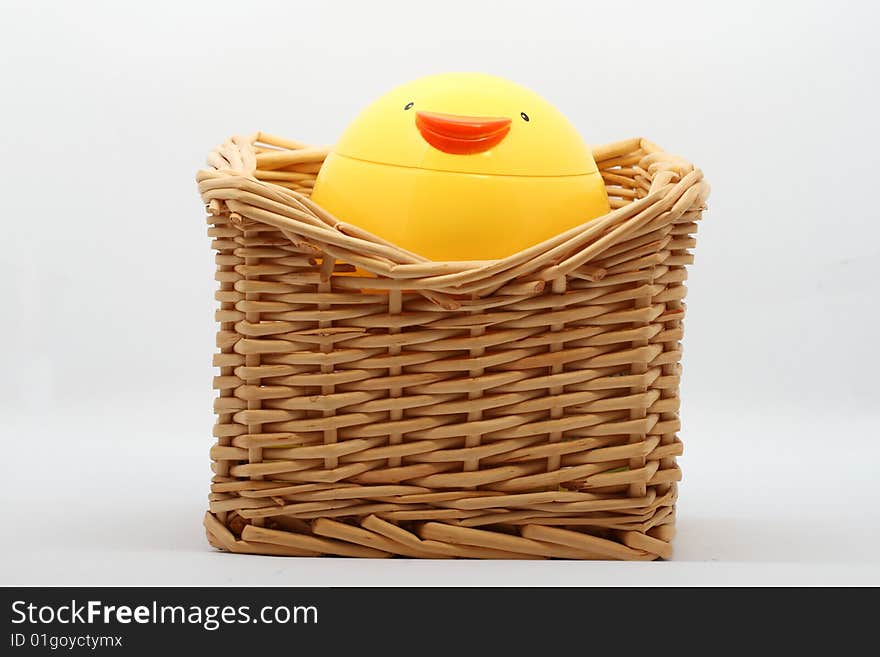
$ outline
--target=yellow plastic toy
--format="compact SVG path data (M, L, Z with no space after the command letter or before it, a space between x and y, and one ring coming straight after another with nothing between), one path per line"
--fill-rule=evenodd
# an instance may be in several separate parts
M504 79L483 74L457 73L425 77L398 87L366 108L347 129L319 172L311 198L339 219L362 228L405 249L435 261L489 260L509 256L610 211L606 192L593 157L577 131L557 109L531 91Z

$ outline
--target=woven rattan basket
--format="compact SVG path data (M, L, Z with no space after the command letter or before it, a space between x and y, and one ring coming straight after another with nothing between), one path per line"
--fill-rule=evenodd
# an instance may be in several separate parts
M685 267L709 189L698 169L641 138L595 148L594 155L609 192L612 212L502 261L431 263L335 219L307 198L326 151L262 133L229 140L213 152L198 179L217 256L217 367L212 492L205 524L211 545L230 552L296 556L534 558L651 560L670 557L681 449L678 410Z

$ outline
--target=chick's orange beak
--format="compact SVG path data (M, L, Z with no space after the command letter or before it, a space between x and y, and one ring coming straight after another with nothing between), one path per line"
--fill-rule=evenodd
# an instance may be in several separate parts
M483 152L493 147L502 141L510 129L511 119L498 117L477 117L417 111L415 123L423 138L433 147L450 154L471 154Z

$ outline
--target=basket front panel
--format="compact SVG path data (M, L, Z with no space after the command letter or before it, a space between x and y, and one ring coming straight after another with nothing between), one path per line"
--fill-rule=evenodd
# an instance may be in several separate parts
M678 390L683 287L693 224L686 214L675 224L648 228L589 265L551 283L541 294L499 294L461 300L461 309L449 312L416 293L369 289L370 281L352 267L299 247L269 225L244 226L222 213L212 217L220 287L217 421L209 535L214 545L228 550L274 554L329 554L353 556L622 558L645 559L668 556L678 473Z

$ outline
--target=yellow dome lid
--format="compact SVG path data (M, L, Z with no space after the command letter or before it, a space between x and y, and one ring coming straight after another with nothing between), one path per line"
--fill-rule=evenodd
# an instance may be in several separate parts
M450 73L424 77L397 87L363 110L342 135L335 148L335 152L349 158L403 167L474 174L526 176L566 176L592 173L597 170L592 155L574 126L552 105L530 90L500 77L476 73Z

